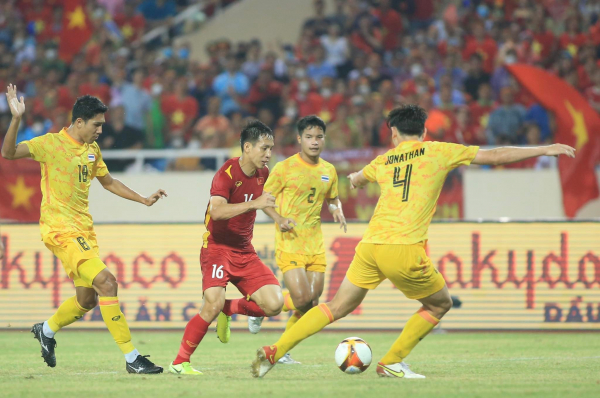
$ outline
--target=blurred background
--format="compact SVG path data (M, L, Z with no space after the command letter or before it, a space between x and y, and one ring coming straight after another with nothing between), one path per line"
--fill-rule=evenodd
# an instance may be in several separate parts
M227 158L240 155L239 133L248 120L258 118L274 130L276 148L273 163L297 152L295 121L315 113L328 123L324 159L334 163L340 176L340 193L347 219L354 221L347 236L330 227L326 243L331 270L325 295L334 293L352 257L353 249L377 203L378 186L352 193L345 178L391 146L385 115L401 103L416 103L428 110L427 139L488 147L500 145L541 145L559 142L577 147L577 159L540 158L502 167L469 167L451 172L439 200L430 242L430 255L464 302L464 308L446 323L455 328L598 328L600 317L600 241L598 187L600 151L600 0L0 0L0 88L14 82L25 99L27 110L20 127L18 142L69 126L70 111L78 95L94 94L110 107L99 143L110 172L143 194L164 187L170 198L149 210L123 200L93 185L89 205L97 224L130 223L122 228L98 226L99 242L109 266L118 268L128 306L148 312L138 322L164 322L168 306L168 325L179 328L199 296L200 284L197 254L212 175ZM24 303L45 314L67 284L58 265L37 239L39 211L41 197L39 165L29 160L10 162L0 159L0 217L7 254L2 262L2 288L26 298ZM385 304L385 292L365 304L374 307L373 318L355 318L360 325L396 326L396 313ZM272 225L259 225L255 236L257 251L274 269ZM0 95L0 140L11 120L5 97ZM479 306L502 301L508 291L516 295L495 306L489 319L481 320ZM29 295L31 286L53 295L53 303ZM269 221L261 212L259 222Z

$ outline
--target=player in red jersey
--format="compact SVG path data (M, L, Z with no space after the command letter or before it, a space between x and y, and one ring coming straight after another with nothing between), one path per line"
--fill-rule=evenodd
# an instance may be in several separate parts
M228 160L217 172L213 179L210 194L210 200L204 221L208 232L204 233L200 259L203 276L203 304L200 312L189 321L186 327L177 357L169 367L170 372L177 374L194 375L201 375L201 372L191 367L190 357L205 335L211 322L218 317L217 330L219 339L224 343L228 342L230 315L237 314L256 316L274 316L280 313L283 305L283 299L279 282L271 270L261 261L252 245L253 228L256 216L256 210L276 207L274 196L267 192L263 193L263 187L268 177L269 171L267 166L273 146L273 135L271 129L259 121L253 121L246 126L241 133L242 156ZM234 284L245 297L234 300L225 300L225 288L228 282Z

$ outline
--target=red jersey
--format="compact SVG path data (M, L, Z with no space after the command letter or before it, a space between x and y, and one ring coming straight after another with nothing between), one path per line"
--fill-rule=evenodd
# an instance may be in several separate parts
M262 195L264 186L269 174L268 167L258 169L254 175L249 177L243 172L239 163L239 156L229 160L218 170L213 179L210 192L211 196L222 196L231 204L241 203L256 199ZM213 220L210 216L210 203L205 214L205 224L207 231L203 237L205 249L213 246L240 251L255 252L252 245L253 229L257 211L252 211L239 215L228 220Z

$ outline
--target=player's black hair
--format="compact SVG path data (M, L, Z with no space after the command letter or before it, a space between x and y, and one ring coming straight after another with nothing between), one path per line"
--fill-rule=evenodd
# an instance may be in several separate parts
M427 118L427 114L425 110L417 105L408 104L410 105L403 105L392 110L387 117L387 124L389 128L396 127L400 134L420 136L424 133L425 122Z
M265 124L258 120L253 120L246 125L242 131L240 141L242 152L243 152L245 143L248 142L254 146L258 140L262 137L269 138L273 139L273 133L271 129Z
M302 118L297 122L297 132L300 137L304 131L304 130L309 129L315 127L320 127L325 134L326 130L326 125L324 121L319 117L315 115L310 115Z
M89 95L85 95L78 98L75 103L73 107L72 114L72 122L73 124L79 117L85 122L93 118L100 113L104 114L108 111L108 107L102 103L100 99Z

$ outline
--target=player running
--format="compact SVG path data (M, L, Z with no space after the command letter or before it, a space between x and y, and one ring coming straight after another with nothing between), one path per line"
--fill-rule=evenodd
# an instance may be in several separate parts
M391 111L387 121L395 148L378 157L360 171L349 175L352 188L361 188L370 182L378 182L382 191L376 209L363 238L356 248L356 253L342 284L331 302L321 304L308 312L274 344L260 348L252 365L253 377L263 377L283 356L300 342L353 311L364 299L368 291L377 287L383 280L388 279L408 298L420 301L423 305L406 323L401 334L377 366L377 373L384 377L425 378L410 369L403 361L417 344L433 329L453 304L443 277L435 268L425 252L428 228L435 211L437 200L447 175L453 169L467 164L500 165L545 155L550 156L566 155L574 158L574 149L566 145L556 144L550 146L525 148L503 147L488 150L441 142L422 142L427 132L424 126L427 116L424 110L414 105L406 105Z
M204 235L200 258L203 280L203 304L199 313L187 323L177 356L169 368L171 373L189 375L203 375L191 366L189 359L204 337L211 322L218 317L217 326L217 334L222 343L228 343L230 336L229 325L231 314L238 314L262 317L280 314L283 303L280 285L270 268L261 261L252 245L253 229L257 209L276 208L274 196L262 190L269 175L268 164L273 146L273 135L271 129L259 121L252 121L241 131L242 156L228 160L214 175L210 192L210 199L205 217L207 231ZM229 281L243 294L243 298L232 300L225 300L225 289Z
M325 122L317 116L311 115L300 119L297 124L298 140L301 147L301 152L275 165L263 190L275 196L278 209L269 208L264 211L275 221L276 235L276 261L283 274L284 282L290 292L284 294L284 302L283 311L295 311L287 322L286 330L290 329L302 315L318 303L319 298L323 291L326 262L320 215L323 202L326 201L335 221L346 231L346 222L338 195L338 178L334 166L319 158L324 146L326 130ZM258 333L263 318L249 318L250 332ZM278 361L287 364L300 363L293 360L288 353Z
M133 191L118 180L112 178L104 162L98 145L96 141L101 133L108 108L97 98L88 95L78 98L72 109L72 124L55 134L49 133L15 145L18 127L25 110L24 98L18 100L16 86L8 85L6 97L13 117L1 150L2 156L10 160L30 157L41 164L41 182L42 198L40 223L42 240L48 249L61 260L63 267L75 285L76 295L63 302L54 315L45 322L35 324L31 331L40 344L44 361L51 367L56 367L55 347L56 343L54 336L59 330L81 318L98 304L104 321L115 341L125 356L127 373L162 373L163 369L141 355L131 342L131 334L124 315L121 311L117 295L118 285L116 279L101 260L88 204L89 188L93 179L97 178L105 189L121 197L150 206L166 195L165 191L160 190L146 198Z

